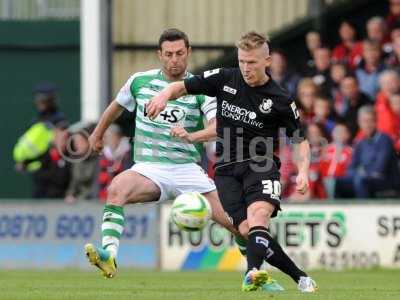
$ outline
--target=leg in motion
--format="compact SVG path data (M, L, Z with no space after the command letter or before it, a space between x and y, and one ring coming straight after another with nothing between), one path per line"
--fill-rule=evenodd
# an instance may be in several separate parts
M85 245L85 251L89 261L93 265L97 267L102 271L102 275L107 278L111 278L115 276L117 267L116 262L120 240L124 227L124 206L129 203L140 203L154 201L160 197L160 190L156 184L149 179L132 170L127 170L115 177L109 187L107 201L104 208L102 227L102 247L96 247L90 243Z

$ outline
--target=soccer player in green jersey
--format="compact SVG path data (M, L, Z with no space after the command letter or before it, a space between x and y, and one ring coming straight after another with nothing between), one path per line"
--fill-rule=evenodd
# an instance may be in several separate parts
M126 109L132 112L136 109L134 155L135 163L132 168L123 172L114 178L108 189L108 195L104 211L102 227L102 247L98 248L91 244L86 244L85 249L89 261L100 269L105 277L110 278L115 276L116 270L116 260L120 239L124 226L124 205L131 203L140 203L173 199L181 193L198 191L203 194L211 204L214 220L232 232L237 233L225 214L220 203L214 183L197 163L200 159L202 150L202 143L216 136L215 125L216 102L214 98L201 95L182 97L171 102L157 119L151 120L146 116L146 103L155 95L171 82L191 76L187 71L188 57L191 51L186 34L176 29L168 29L160 36L158 54L162 68L133 74L121 89L114 100L104 112L97 126L89 139L92 150L98 152L102 150L104 133L111 123ZM203 126L203 117L207 119L207 127Z

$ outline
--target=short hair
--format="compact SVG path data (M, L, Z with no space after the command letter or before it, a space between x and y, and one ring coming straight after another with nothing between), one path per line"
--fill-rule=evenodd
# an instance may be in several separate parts
M269 51L268 43L268 39L262 34L258 33L255 31L249 31L241 36L239 40L236 44L238 48L246 51L250 50L257 49L266 44Z
M374 107L375 106L369 105L365 105L360 108L359 109L357 115L357 116L359 119L362 114L370 114L374 116L375 119L376 117L376 113Z
M345 24L353 28L354 31L356 31L356 26L354 22L350 19L345 19L341 21L339 26L343 26Z
M396 71L392 69L390 69L383 71L379 76L379 85L381 86L383 81L387 78L390 77L394 77L398 80L400 79L399 75Z
M320 45L322 46L316 48L314 51L314 52L321 51L327 51L329 54L331 51L331 50L328 46L324 45Z
M334 128L338 127L339 126L345 127L346 129L346 130L350 131L349 127L343 120L339 120L335 122Z
M300 92L301 89L310 87L314 89L316 96L320 93L318 85L316 85L312 78L306 77L300 80L297 87L297 91Z
M381 47L379 43L370 39L365 39L363 42L363 48L365 49L367 47L372 47L376 49L377 50L381 51Z
M378 23L384 27L386 30L386 23L384 18L379 16L375 16L368 19L367 24L367 28L373 23Z
M282 49L278 48L274 49L272 49L271 54L277 54L281 56L286 58L286 54L285 53Z
M323 95L321 96L320 94L317 98L316 96L315 102L322 102L326 103L330 105L331 103L330 99L326 97Z
M186 33L178 29L174 28L171 28L164 30L160 37L159 36L158 46L161 51L161 47L163 43L163 42L168 41L172 41L170 42L181 40L183 40L186 48L189 48L190 46L188 37Z
M342 81L346 79L350 79L355 81L358 86L359 83L357 77L352 73L348 73L342 80Z

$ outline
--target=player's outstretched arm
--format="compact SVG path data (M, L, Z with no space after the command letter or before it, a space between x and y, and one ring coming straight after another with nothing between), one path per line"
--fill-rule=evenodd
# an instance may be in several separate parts
M103 149L103 137L105 132L113 121L114 121L120 116L124 109L120 104L115 101L113 101L106 109L102 115L96 127L93 132L89 137L89 141L92 151L99 152Z
M189 143L194 143L205 142L214 140L217 136L216 129L216 120L217 119L213 118L212 119L208 121L207 126L206 128L201 130L190 133L189 133L182 127L175 127L171 129L171 136L180 138L181 139Z
M308 191L309 185L309 178L310 156L310 147L308 142L309 141L305 140L298 144L294 144L295 158L295 163L298 169L298 174L296 180L296 189L299 193L304 194Z
M187 92L183 81L178 81L180 82L175 82L170 84L165 88L157 95L153 97L147 106L146 109L148 117L154 119L159 113L165 109L168 100L176 99L182 96L187 94Z

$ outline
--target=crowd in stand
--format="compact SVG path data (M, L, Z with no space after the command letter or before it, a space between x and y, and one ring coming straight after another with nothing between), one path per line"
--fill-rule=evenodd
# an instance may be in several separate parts
M300 70L294 71L289 64L284 53L278 50L272 52L272 64L269 72L274 80L287 90L297 102L305 131L311 146L310 189L306 196L295 192L296 171L292 150L288 145L279 150L282 163L282 196L289 201L306 201L310 199L345 198L383 198L400 196L399 152L400 148L400 0L390 0L390 14L386 17L371 17L366 24L367 37L357 40L358 30L350 21L343 21L337 29L341 42L332 49L324 45L318 32L308 32L305 38L309 56ZM131 146L117 125L112 125L106 133L104 150L100 157L88 153L87 134L93 130L93 124L82 124L70 127L55 105L55 89L45 85L38 88L36 105L39 113L38 122L44 122L53 128L54 136L49 147L36 153L36 158L25 145L31 145L40 130L43 137L50 136L44 127L32 126L16 145L14 156L18 170L29 170L32 174L35 188L33 196L37 198L63 198L68 202L74 202L78 199L106 199L108 186L113 177L131 165Z
M305 195L300 195L295 192L295 169L290 148L281 149L283 193L285 197L294 201L305 201L309 199L344 198L376 198L399 197L400 193L399 159L400 145L400 0L391 0L390 5L390 14L385 18L376 16L369 19L366 24L367 37L358 41L356 27L349 21L342 21L338 29L341 42L332 49L324 45L318 32L309 32L306 36L306 42L309 53L309 58L298 72L293 71L290 67L284 53L278 50L272 53L272 65L270 71L272 77L288 90L292 97L296 99L300 110L301 119L311 146L310 191Z

